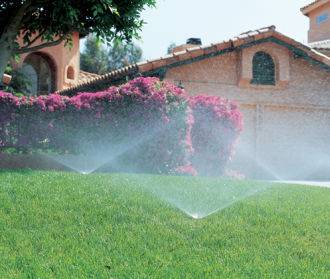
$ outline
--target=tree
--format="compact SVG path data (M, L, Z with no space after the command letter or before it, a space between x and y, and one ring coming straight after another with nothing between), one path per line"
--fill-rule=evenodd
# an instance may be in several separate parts
M171 43L170 44L167 49L167 54L171 54L173 51L173 50L176 46L177 45L173 42Z
M23 69L15 69L11 66L13 65L8 64L5 71L8 74L12 76L12 79L9 85L5 87L5 91L7 92L11 92L13 94L17 96L23 96L21 95L31 94L30 90L31 86L31 80L26 76L22 70Z
M108 54L106 49L100 40L95 36L89 36L86 41L85 44L85 50L81 53L80 58L80 66L81 70L98 74L103 74L107 72L108 72Z
M39 50L45 47L54 46L64 42L68 45L71 41L71 36L72 32L76 31L82 34L94 33L105 41L109 43L115 38L128 41L137 36L144 22L140 19L141 13L145 6L154 6L156 0L78 0L74 1L70 0L58 0L54 1L44 0L0 0L0 77L2 77L8 62L13 55ZM23 38L23 46L18 46L17 39L21 35ZM41 43L37 45L36 44L40 39ZM0 86L3 80L0 78Z
M109 48L108 57L108 68L110 71L136 63L140 61L142 57L142 49L133 43L127 43L119 41L115 41Z
M142 57L142 49L138 46L132 43L123 42L116 40L110 45L106 48L98 38L94 35L88 37L85 44L85 50L81 53L80 64L81 69L90 72L99 74L103 74L111 71L140 61Z

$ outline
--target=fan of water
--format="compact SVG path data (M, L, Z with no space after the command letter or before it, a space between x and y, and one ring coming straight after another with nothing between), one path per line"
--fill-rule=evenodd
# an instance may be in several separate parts
M164 179L167 182L150 177L143 180L136 177L131 182L139 187L152 194L158 198L165 201L179 209L194 219L201 219L219 211L247 198L261 193L269 188L273 184L260 181L261 182L249 182L245 183L241 181L228 180L212 178L204 178L198 177L193 179L188 177L175 177Z

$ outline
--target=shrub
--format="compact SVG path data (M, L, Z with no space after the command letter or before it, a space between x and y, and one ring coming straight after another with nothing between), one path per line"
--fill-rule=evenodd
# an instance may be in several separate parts
M134 169L138 166L141 171L160 173L172 173L179 167L188 163L189 151L190 147L186 142L186 133L190 131L186 120L189 115L188 99L182 90L166 82L162 82L155 78L138 78L120 87L111 87L104 91L96 93L82 93L71 98L54 94L47 96L17 98L7 93L0 93L0 109L2 117L1 122L1 140L2 146L15 147L19 150L29 151L42 150L53 151L61 153L89 153L98 150L104 155L116 158L121 164Z
M192 158L192 163L199 174L214 176L223 174L227 163L230 159L233 153L234 144L242 129L242 116L236 104L220 97L200 95L202 96L191 97L190 104L192 109L194 121L191 132L191 139L194 150Z
M84 154L102 157L114 161L119 170L130 170L157 173L199 174L214 175L221 174L232 153L234 142L242 128L241 114L234 104L218 97L212 97L200 96L189 99L183 90L167 82L161 81L156 78L138 78L118 87L111 87L106 90L95 93L81 93L71 98L55 94L44 96L18 98L8 93L0 92L0 148L13 148L20 152L50 152L70 154Z
M14 121L15 121L17 109L19 105L19 98L18 98L11 94L0 91L0 143L0 147L12 147L14 139L13 140L14 135L12 134L17 134L16 127L11 126L10 124Z

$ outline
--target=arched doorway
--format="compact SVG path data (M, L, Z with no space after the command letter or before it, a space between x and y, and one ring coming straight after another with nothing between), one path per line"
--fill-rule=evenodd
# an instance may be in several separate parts
M28 89L28 93L32 95L43 95L51 93L55 91L55 66L51 59L47 55L40 53L30 53L25 59L22 66L22 71L26 78L28 79L29 83L27 87Z

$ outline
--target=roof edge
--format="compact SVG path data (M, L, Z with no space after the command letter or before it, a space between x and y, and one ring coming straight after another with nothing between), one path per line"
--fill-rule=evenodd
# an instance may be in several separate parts
M330 3L329 0L317 0L301 8L300 11L306 16L308 16L310 12L324 5L325 4Z

